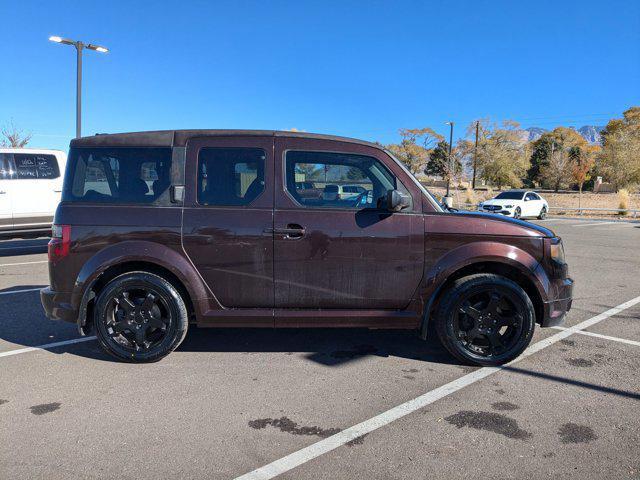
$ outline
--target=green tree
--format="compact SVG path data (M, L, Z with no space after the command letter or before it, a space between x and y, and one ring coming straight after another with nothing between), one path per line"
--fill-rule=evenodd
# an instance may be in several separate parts
M415 175L422 172L429 158L429 154L433 148L439 141L443 140L443 137L430 128L426 127L421 129L400 129L401 142L398 144L391 144L385 147L395 155L398 159L404 163L411 173Z
M428 175L433 175L440 176L446 179L450 180L462 171L462 167L459 155L457 155L456 149L453 149L451 159L449 159L449 143L443 140L441 140L429 154L429 158L425 168L424 173Z
M617 190L640 183L640 107L635 106L625 111L622 119L612 119L602 132L603 142L602 150L597 160L596 167L597 173L613 184Z

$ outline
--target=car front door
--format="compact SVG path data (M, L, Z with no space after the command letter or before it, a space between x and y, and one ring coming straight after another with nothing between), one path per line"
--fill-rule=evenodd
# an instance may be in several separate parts
M186 187L183 218L183 245L187 254L221 306L225 308L273 308L273 137L202 137L189 140L186 152L185 183Z
M525 209L523 212L523 216L532 217L538 215L541 207L541 202L537 198L535 194L531 192L527 192L524 198L524 203Z
M424 230L419 189L406 178L407 174L382 151L367 145L318 139L276 137L276 187L274 219L274 272L276 309L304 309L401 310L409 304L422 278L424 257ZM315 188L325 192L327 186L360 185L364 189L361 194L344 198L324 195L313 198L301 194L295 187L301 182L312 182ZM412 205L401 212L393 213L386 209L385 199L388 189L401 189L408 197Z

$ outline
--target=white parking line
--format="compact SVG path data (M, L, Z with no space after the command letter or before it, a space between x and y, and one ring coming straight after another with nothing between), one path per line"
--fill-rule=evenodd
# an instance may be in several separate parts
M319 441L248 473L236 478L235 480L268 480L291 470L339 447L355 439L382 427L483 379L535 353L568 337L572 334L596 324L633 306L640 303L640 295L605 312L559 332L532 345L519 357L505 366L497 367L484 367L466 375L353 426L325 439Z
M16 263L0 264L0 267L16 266L25 265L35 264L48 263L48 260L44 260L40 261L24 262Z
M28 347L4 352L0 352L0 357L6 357L34 351L42 350L46 350L57 347L89 341L97 339L94 335L90 337L84 337L78 338L57 342L31 347Z
M582 335L594 337L617 342L636 346L640 346L640 342L632 340L625 339L617 337L609 336L587 331L582 330L574 332ZM562 327L554 327L556 329L561 330L565 330L568 328Z
M39 288L35 288L16 290L8 291L4 292L0 292L0 295L5 295L19 293L36 291L40 291L42 289L40 286Z
M584 223L576 225L571 225L574 227L579 227L598 226L602 225L619 224L624 222L612 221L605 221L607 222L602 222Z

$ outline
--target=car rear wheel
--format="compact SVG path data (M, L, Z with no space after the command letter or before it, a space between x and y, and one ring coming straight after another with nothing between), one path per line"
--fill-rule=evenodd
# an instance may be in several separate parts
M535 328L535 312L533 304L525 291L513 281L502 276L491 274L477 274L457 279L441 298L436 313L436 330L440 340L449 352L464 363L483 366L494 366L506 363L514 359L523 352L530 342Z
M543 206L537 218L541 220L545 219L547 214L547 208Z
M114 278L98 294L95 310L95 321L97 336L100 344L105 351L118 359L133 362L150 362L159 360L178 347L185 337L188 326L188 314L185 303L180 294L172 284L160 276L146 272L129 272Z
M517 207L514 212L514 218L516 219L520 219L521 217L521 211L520 207Z

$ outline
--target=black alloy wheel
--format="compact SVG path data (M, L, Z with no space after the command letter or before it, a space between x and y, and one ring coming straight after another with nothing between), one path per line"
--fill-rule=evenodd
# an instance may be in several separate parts
M517 357L531 341L535 325L535 311L530 299L521 287L511 280L501 276L490 274L477 274L457 280L445 294L440 302L436 326L440 339L446 348L455 356L466 363L478 365L491 366L503 364Z
M146 272L130 272L115 278L99 293L95 311L95 319L97 335L101 345L108 353L119 359L136 362L148 362L158 360L174 350L183 340L187 332L188 317L184 301L173 285L162 277Z

